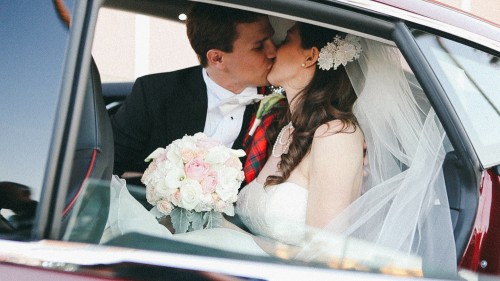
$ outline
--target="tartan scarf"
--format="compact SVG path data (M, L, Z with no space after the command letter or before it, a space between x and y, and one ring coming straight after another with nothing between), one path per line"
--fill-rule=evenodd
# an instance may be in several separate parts
M264 165L268 157L267 152L268 143L265 136L265 132L274 119L277 113L272 113L264 116L261 123L257 127L252 137L247 133L243 143L247 154L247 157L243 168L245 176L245 180L246 184L250 183L258 174ZM254 114L250 123L250 128L251 128L256 119Z
M268 159L270 153L269 144L266 138L266 132L270 125L275 122L278 115L276 109L288 106L286 98L277 102L271 110L271 112L263 116L261 122L257 127L252 137L248 133L250 129L255 121L255 113L252 118L243 143L243 147L247 155L243 168L245 176L245 183L248 184L256 177Z

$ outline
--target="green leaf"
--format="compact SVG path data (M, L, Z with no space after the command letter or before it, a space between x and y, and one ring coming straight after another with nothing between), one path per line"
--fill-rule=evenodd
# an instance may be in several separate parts
M183 233L187 232L190 224L189 215L190 215L190 211L188 211L182 208L174 208L170 214L172 225L174 228L176 233Z
M269 112L278 101L284 98L285 98L285 96L279 93L272 93L272 94L265 96L261 101L258 109L256 114L256 118L260 119Z
M204 224L202 212L192 212L191 215L191 220L192 224L191 226L191 230L198 230L203 229Z
M205 228L213 228L222 227L223 218L222 213L213 211L209 211L211 212L206 212L203 216L206 226Z

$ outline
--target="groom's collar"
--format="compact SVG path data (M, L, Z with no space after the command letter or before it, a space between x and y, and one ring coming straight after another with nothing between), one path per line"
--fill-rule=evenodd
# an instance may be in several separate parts
M209 95L212 94L218 100L224 100L232 97L236 94L226 89L218 84L213 80L210 78L205 67L204 69L203 67L202 72L204 81L207 87L207 91ZM237 95L248 95L257 94L258 92L256 87L250 87L246 88L240 93Z

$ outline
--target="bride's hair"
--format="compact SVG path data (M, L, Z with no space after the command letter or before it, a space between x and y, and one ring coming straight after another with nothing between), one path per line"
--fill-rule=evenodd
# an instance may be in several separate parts
M316 129L323 124L333 120L341 120L345 126L338 132L354 132L357 127L357 122L352 110L353 105L357 98L344 66L340 65L337 69L323 70L316 64L316 70L310 82L290 103L293 103L296 109L292 115L289 109L280 121L273 123L273 128L268 131L268 140L276 141L277 131L291 120L295 129L292 135L293 140L290 145L288 153L281 156L280 168L283 176L268 176L265 185L277 184L285 181L293 170L300 162L310 149ZM339 35L344 38L345 34L330 29L303 23L296 23L300 35L302 48L307 49L315 47L319 50L333 40L334 36Z

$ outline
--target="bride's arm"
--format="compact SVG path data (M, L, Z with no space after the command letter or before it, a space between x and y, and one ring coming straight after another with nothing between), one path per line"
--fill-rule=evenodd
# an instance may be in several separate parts
M243 233L250 235L252 234L248 232L239 227L235 224L225 218L223 218L223 220L222 227L227 228Z
M276 250L277 242L273 240L264 238L262 237L256 236L249 232L244 230L231 222L224 218L223 217L223 222L222 227L234 230L238 232L243 233L251 237L255 242L263 251L272 256L276 254Z
M308 170L308 189L309 191L306 218L306 223L311 226L321 228L325 227L332 219L344 209L360 195L363 167L363 147L364 137L359 127L354 130L352 126L342 133L332 133L341 129L342 123L338 120L329 122L330 126L322 125L317 129L312 143L311 152Z

